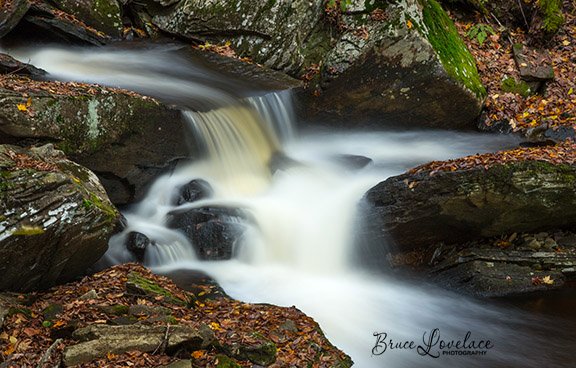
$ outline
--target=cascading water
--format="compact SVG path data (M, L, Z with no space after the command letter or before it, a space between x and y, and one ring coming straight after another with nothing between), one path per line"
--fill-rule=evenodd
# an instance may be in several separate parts
M513 367L570 366L570 357L563 354L564 340L551 337L548 332L553 330L548 320L518 310L505 310L435 288L368 272L354 261L353 231L360 198L372 185L419 163L501 148L511 144L508 138L449 132L301 132L299 138L293 131L289 93L285 92L238 100L223 92L194 82L195 76L212 74L164 56L164 50L140 51L46 50L26 54L25 58L59 78L115 84L164 97L201 98L216 108L207 112L183 112L196 136L204 145L206 155L203 159L182 164L171 174L158 178L145 198L125 214L128 222L126 230L112 239L106 258L113 264L134 259L124 246L128 232L142 232L156 243L147 248L144 263L161 273L202 270L213 276L231 296L250 302L265 302L288 306L295 305L316 319L332 341L351 356L358 367ZM225 261L202 261L198 259L190 240L181 233L166 226L169 214L176 209L221 206L243 209L250 219L246 230L235 245L234 259ZM411 340L421 343L423 332L439 328L444 340L462 339L469 330L473 339L490 339L495 346L483 356L443 356L437 359L417 353L413 350L389 349L380 355L374 355L375 332L384 332L396 342ZM176 205L172 199L178 188L193 179L204 179L214 190L210 197L191 203ZM364 168L354 167L350 155L368 156L373 162ZM187 70L190 78L181 82L167 71ZM126 60L138 59L138 69L122 67ZM158 91L156 78L151 73L163 77ZM118 72L114 79L107 76L110 69Z

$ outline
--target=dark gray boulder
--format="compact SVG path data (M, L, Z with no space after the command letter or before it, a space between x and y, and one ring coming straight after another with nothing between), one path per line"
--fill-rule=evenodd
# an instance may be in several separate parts
M236 248L241 236L246 229L246 214L242 211L238 209L221 207L203 207L185 210L177 210L173 211L169 214L167 223L168 227L182 231L191 241L199 258L205 260L224 260L231 259L236 250Z
M149 239L146 235L139 232L134 232L134 231L127 234L126 243L126 247L134 256L138 262L143 263L146 251L149 246L154 245L154 242Z
M576 166L535 161L523 161L496 165L486 169L481 166L466 170L439 172L432 175L429 171L392 177L370 189L364 198L369 206L363 222L367 225L366 236L378 243L392 239L396 250L403 251L429 247L439 242L459 243L476 238L488 237L517 232L532 231L576 225Z
M85 270L100 258L107 249L109 237L114 233L120 218L119 212L113 207L97 177L87 169L66 159L61 151L54 150L51 145L26 150L15 146L1 145L0 150L0 272L0 290L28 291L42 289L67 281L84 274Z
M207 181L200 179L195 179L180 187L175 199L175 204L179 205L193 202L210 197L213 193L213 189Z

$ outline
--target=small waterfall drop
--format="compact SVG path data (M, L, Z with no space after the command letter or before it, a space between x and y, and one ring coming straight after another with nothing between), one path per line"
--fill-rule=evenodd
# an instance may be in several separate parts
M369 132L308 131L295 134L289 92L271 93L254 97L236 96L206 85L206 79L219 78L195 66L167 56L164 49L139 51L46 49L22 52L23 58L65 80L81 80L125 87L167 98L205 100L207 108L183 113L205 148L203 159L182 163L171 173L158 178L151 187L145 199L125 212L128 225L124 231L112 238L106 258L111 263L133 261L135 256L125 246L129 232L140 232L152 240L143 259L144 264L162 273L202 270L214 277L231 296L250 302L262 302L288 306L295 305L317 321L333 343L350 355L359 368L443 367L523 367L561 366L564 361L552 356L561 352L563 341L542 332L547 321L513 310L502 310L487 303L440 290L435 287L370 273L352 262L354 228L359 199L371 186L416 164L502 148L513 144L509 138L443 131ZM244 211L246 226L232 260L200 261L190 238L168 226L171 213L204 207L234 208ZM443 357L436 359L419 356L413 351L390 351L380 356L373 356L374 332L385 332L396 341L421 340L422 332L439 328L446 339L460 338L469 330L476 336L492 339L497 347L482 357ZM174 195L184 185L195 179L205 180L213 189L212 195L191 203L174 204ZM346 159L356 155L369 157L373 162L365 167L352 166ZM187 79L174 78L173 70L179 70ZM126 68L125 60L137 60L136 64Z

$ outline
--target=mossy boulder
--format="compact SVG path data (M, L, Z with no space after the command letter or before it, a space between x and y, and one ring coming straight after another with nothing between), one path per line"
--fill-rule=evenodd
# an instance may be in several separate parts
M458 243L477 238L489 237L520 232L563 227L576 225L576 166L534 161L524 161L496 165L486 169L480 166L472 169L449 172L406 174L390 178L371 189L365 197L368 207L364 220L366 226L365 233L378 247L387 242L393 244L397 250L404 251L429 247L439 242Z
M53 2L57 7L66 13L71 14L91 27L112 37L117 38L121 36L123 26L120 7L116 0L59 0Z
M176 160L190 155L190 149L184 138L185 126L179 111L170 108L153 99L125 91L104 88L97 86L82 86L53 82L31 82L25 79L10 79L10 83L5 83L6 89L0 89L0 142L13 143L31 141L52 142L72 159L95 172L102 180L113 202L117 204L128 203L142 196L152 179ZM22 85L27 87L23 92Z
M103 255L107 248L108 240L117 227L120 215L111 203L97 177L89 170L66 159L63 153L48 145L27 150L15 146L1 145L0 150L0 275L0 290L26 291L44 289L79 276Z
M310 99L309 112L311 116L323 121L329 120L332 116L345 117L347 126L354 125L421 126L439 128L471 129L475 126L474 122L480 112L486 93L476 69L475 61L460 38L454 25L439 4L433 0L405 0L389 4L379 10L382 18L378 18L361 6L357 10L361 15L343 17L348 30L343 33L337 43L325 56L315 86L318 96Z
M328 9L324 0L268 1L262 4L251 1L210 1L185 0L172 7L157 10L153 18L154 24L164 31L184 37L215 43L230 41L233 48L242 56L248 56L257 62L297 77L309 78L309 88L301 91L300 96L304 106L301 112L304 117L309 119L346 121L350 124L398 125L458 128L474 128L473 121L479 114L486 93L477 74L475 63L448 16L434 0L402 0L393 2L371 1L348 1L345 8Z

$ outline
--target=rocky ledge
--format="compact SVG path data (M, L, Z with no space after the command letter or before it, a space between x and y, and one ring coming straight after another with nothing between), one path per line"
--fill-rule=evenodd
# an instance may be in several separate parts
M126 264L108 269L75 283L57 287L47 292L31 295L3 295L0 299L0 313L3 317L0 344L6 359L5 365L19 367L32 365L89 367L122 366L129 361L131 367L277 367L350 367L353 361L328 341L316 323L294 307L286 308L269 305L249 304L230 299L211 284L197 285L193 292L184 291L164 277L151 274L147 269L135 264Z
M553 229L573 230L576 225L576 144L569 141L552 147L522 148L490 154L476 155L449 161L433 162L414 169L405 174L390 178L371 189L365 196L366 207L363 232L367 239L372 239L370 254L381 254L380 263L390 259L395 266L416 264L419 270L431 275L444 286L475 294L490 296L521 293L543 288L566 286L572 280L575 257L573 246L557 246L565 237L558 230L554 236L543 236L541 232ZM483 246L498 241L504 246Z

